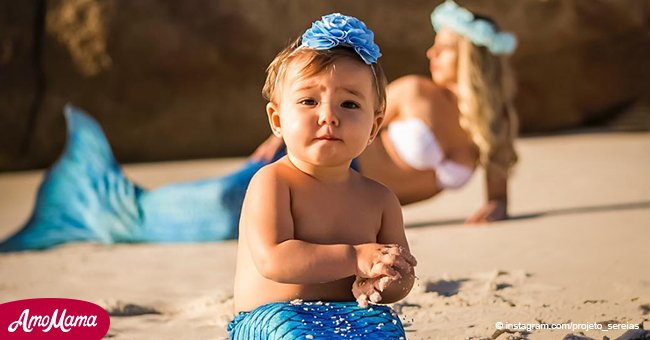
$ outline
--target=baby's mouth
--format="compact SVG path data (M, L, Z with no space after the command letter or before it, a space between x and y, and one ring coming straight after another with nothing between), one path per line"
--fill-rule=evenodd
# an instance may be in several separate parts
M322 135L324 136L319 136L315 138L316 140L333 141L341 141L341 139L331 135Z

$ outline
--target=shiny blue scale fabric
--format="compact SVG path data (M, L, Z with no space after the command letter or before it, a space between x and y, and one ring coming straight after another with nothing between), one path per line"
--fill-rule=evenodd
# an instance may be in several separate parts
M368 309L359 307L356 302L303 302L299 303L283 302L277 302L261 306L250 312L240 313L228 326L228 330L231 340L273 340L318 339L406 339L403 327L398 317L390 307L382 305L370 305Z
M64 153L46 175L39 189L34 209L28 222L15 234L0 244L0 252L36 249L45 249L62 243L86 241L104 243L137 242L199 242L232 239L238 237L238 221L245 192L252 177L266 162L249 162L242 169L228 176L173 184L152 190L146 190L127 179L117 163L101 128L96 121L79 109L69 105L65 109L68 137Z

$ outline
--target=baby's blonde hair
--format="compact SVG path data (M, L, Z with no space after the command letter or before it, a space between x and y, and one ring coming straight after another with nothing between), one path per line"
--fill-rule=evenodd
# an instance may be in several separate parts
M480 162L484 167L489 164L496 165L498 169L507 172L512 168L517 161L518 157L513 145L518 131L518 121L513 102L516 88L513 75L506 56L498 56L491 53L487 48L475 45L466 37L459 35L458 48L458 103L460 114L460 124L469 133L472 140L479 148L480 156Z
M276 102L276 95L285 77L289 65L296 60L300 59L304 62L304 66L299 72L299 76L304 77L309 77L319 73L331 65L337 60L341 58L351 58L362 63L364 62L352 48L339 46L329 49L323 50L319 50L308 48L299 48L301 43L299 38L293 42L278 53L267 69L267 76L262 90L262 94L265 99L271 102ZM377 62L369 65L373 74L373 84L376 91L376 97L375 114L384 114L386 107L386 87L387 81L382 66Z

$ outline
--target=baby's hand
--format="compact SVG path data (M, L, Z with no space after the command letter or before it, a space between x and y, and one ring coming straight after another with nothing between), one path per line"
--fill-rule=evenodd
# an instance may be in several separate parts
M368 243L354 246L356 252L357 264L356 275L361 278L377 278L383 276L391 277L393 280L399 278L399 270L403 272L410 272L413 266L417 266L417 262L407 249L401 246L394 244L386 244Z
M382 300L381 294L395 279L389 276L385 276L378 278L365 279L357 276L352 288L353 294L359 306L365 309L368 305L368 300L376 304Z

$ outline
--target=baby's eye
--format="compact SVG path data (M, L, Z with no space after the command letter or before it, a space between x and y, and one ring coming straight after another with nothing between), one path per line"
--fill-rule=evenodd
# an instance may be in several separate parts
M315 100L310 98L306 98L308 99L303 99L298 102L299 104L304 105L311 106L315 106L317 104Z
M351 109L356 109L360 108L360 106L359 104L352 101L346 101L341 104L341 107Z

